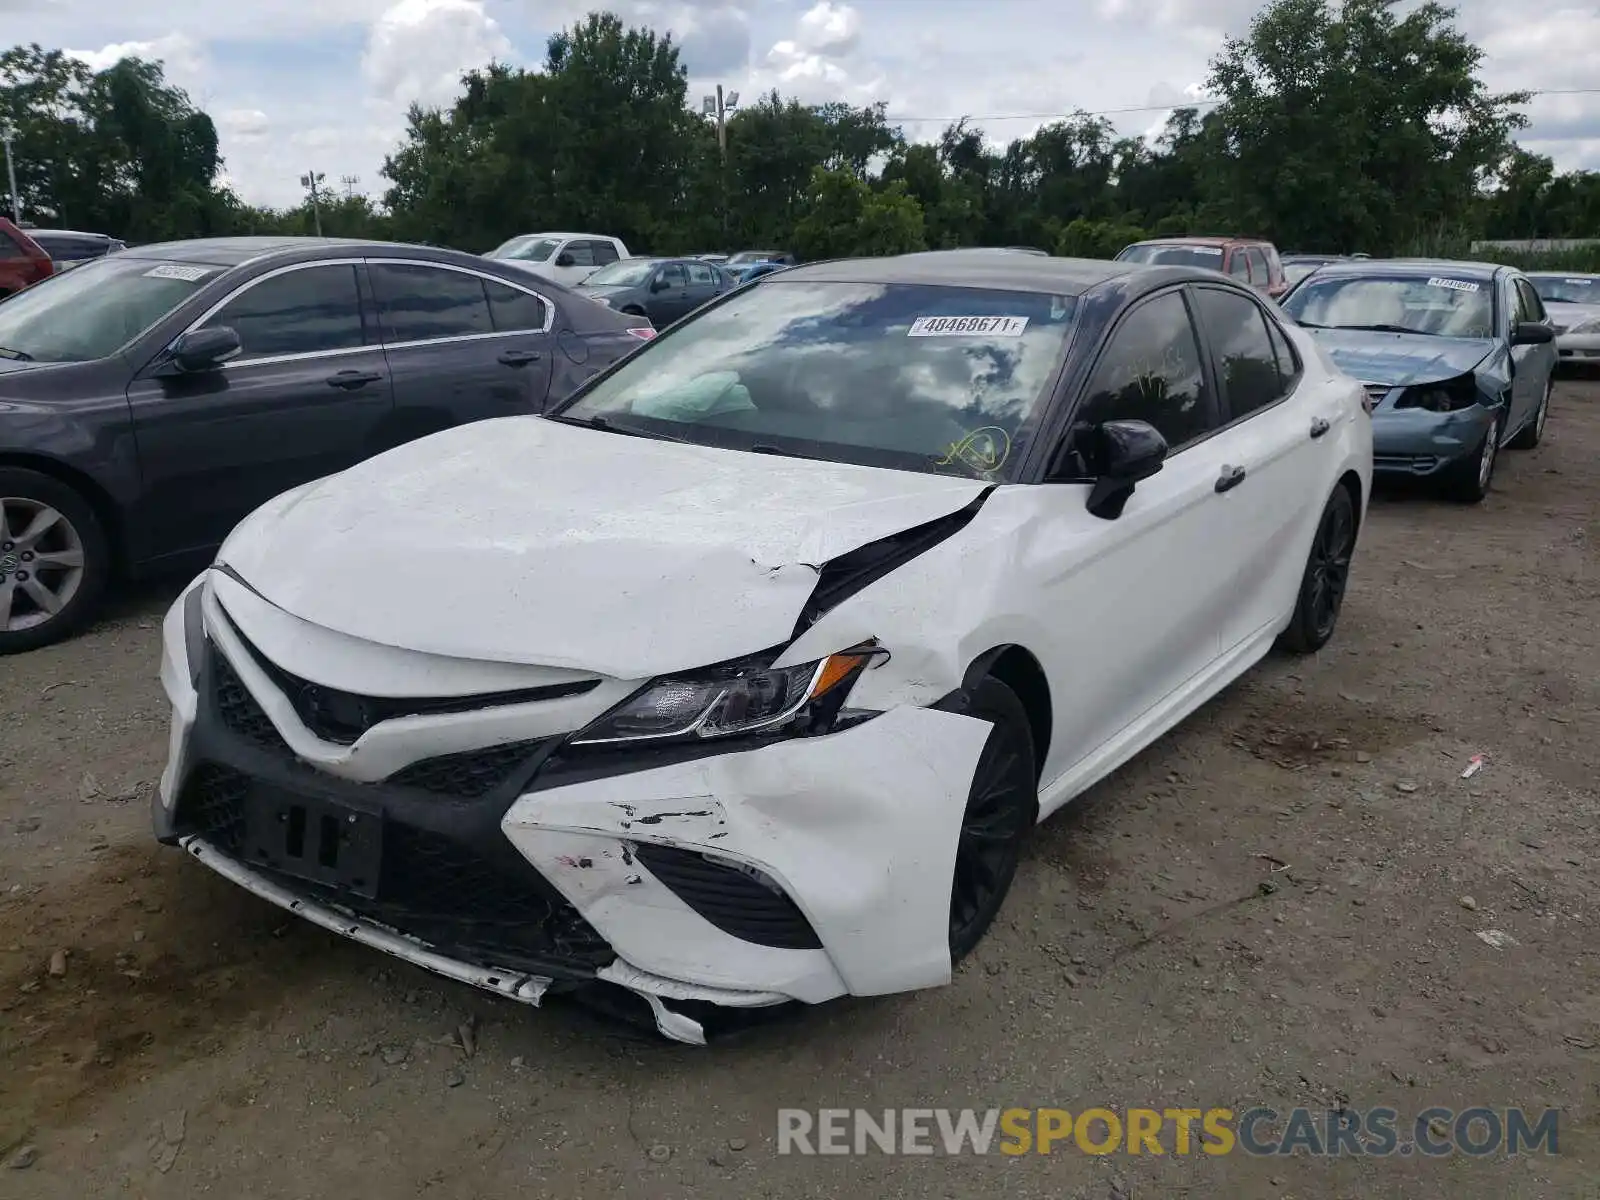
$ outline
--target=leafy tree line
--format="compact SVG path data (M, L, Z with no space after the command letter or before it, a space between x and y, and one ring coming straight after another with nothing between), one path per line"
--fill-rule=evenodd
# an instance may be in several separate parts
M880 106L804 105L773 92L730 116L724 154L713 125L689 110L687 74L673 40L599 12L551 38L541 71L496 64L467 73L452 105L411 108L404 137L383 166L387 187L380 206L362 197L322 198L321 223L328 234L393 237L482 251L519 232L570 227L617 234L637 251L671 253L771 245L809 258L976 245L1033 245L1062 254L1108 256L1139 236L1201 232L1259 233L1286 249L1459 254L1469 238L1600 237L1600 172L1556 172L1551 160L1515 146L1525 93L1492 93L1478 76L1483 54L1456 29L1453 9L1427 2L1403 14L1388 0L1272 0L1242 37L1227 39L1212 62L1207 87L1217 104L1176 110L1154 141L1120 136L1106 119L1080 112L999 147L966 120L947 127L934 143L909 142ZM17 126L18 183L28 212L141 240L235 232L313 232L310 205L280 212L248 207L217 182L221 165L212 121L165 81L159 65L130 59L97 74L60 53L31 46L0 55L0 118Z

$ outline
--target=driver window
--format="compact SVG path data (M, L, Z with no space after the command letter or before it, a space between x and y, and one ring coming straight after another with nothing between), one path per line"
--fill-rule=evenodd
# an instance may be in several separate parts
M1529 281L1525 279L1516 279L1514 284L1526 316L1522 319L1543 323L1547 318L1541 299Z
M1231 252L1229 259L1228 272L1232 277L1246 282L1250 281L1247 255L1243 249L1236 249Z
M1208 434L1216 425L1215 404L1207 385L1193 325L1182 295L1174 290L1143 303L1121 320L1103 351L1074 420L1074 427L1095 426L1111 420L1144 420L1158 430L1174 452Z
M304 267L265 279L233 297L201 327L232 327L238 334L243 348L238 360L359 348L365 344L361 305L353 264Z
M666 283L668 288L680 289L687 287L687 277L684 266L680 263L673 263L663 267L660 276Z

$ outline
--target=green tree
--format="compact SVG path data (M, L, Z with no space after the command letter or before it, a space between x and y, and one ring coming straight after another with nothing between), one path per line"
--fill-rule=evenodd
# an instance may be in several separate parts
M1526 122L1513 108L1525 94L1492 94L1477 74L1483 54L1455 28L1452 10L1430 0L1401 15L1393 0L1274 0L1256 17L1246 38L1229 38L1213 62L1207 87L1224 100L1213 115L1221 152L1210 158L1206 189L1234 215L1236 231L1269 234L1288 246L1386 252L1439 229L1463 227L1473 219L1481 188L1494 177L1512 150L1511 133Z
M876 191L851 171L840 169L832 170L817 166L802 212L794 230L795 252L805 259L818 259L902 254L926 248L922 210L900 182L891 183Z

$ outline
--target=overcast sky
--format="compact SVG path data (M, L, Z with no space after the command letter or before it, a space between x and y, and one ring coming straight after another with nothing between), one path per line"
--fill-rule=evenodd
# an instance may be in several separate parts
M1224 34L1245 32L1256 0L770 0L615 0L607 8L671 33L682 45L694 97L718 81L750 98L773 86L807 101L883 102L912 137L932 137L947 119L972 113L997 140L1026 135L1051 114L1160 106L1193 94ZM358 179L357 190L380 195L382 157L396 142L409 101L448 102L460 72L495 58L533 66L542 60L547 36L598 4L561 0L158 0L113 4L100 0L0 0L4 43L32 41L73 51L98 68L127 53L162 59L171 77L217 120L228 179L247 202L285 206L300 198L296 178L309 168ZM1486 77L1496 89L1556 89L1600 86L1600 2L1557 0L1542 8L1493 0L1459 0L1460 22L1487 52ZM1540 97L1531 104L1524 144L1568 167L1600 168L1600 94ZM1144 132L1164 116L1159 109L1114 115L1123 132Z

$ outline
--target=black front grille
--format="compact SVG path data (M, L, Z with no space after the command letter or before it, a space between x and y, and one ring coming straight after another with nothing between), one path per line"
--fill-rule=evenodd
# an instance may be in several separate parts
M289 752L289 748L267 715L224 656L213 648L211 654L214 697L223 723L233 732L259 748Z
M298 677L273 663L235 629L235 634L262 671L285 696L304 725L321 740L350 746L377 723L401 717L471 712L487 708L560 699L580 695L598 687L598 678L503 692L451 697L419 698L378 697L347 692Z
M440 795L468 798L477 798L488 794L529 761L543 744L543 740L520 742L431 758L410 765L385 780L385 786L410 787Z
M435 757L411 764L384 781L385 785L403 786L446 797L479 798L510 780L524 764L529 764L547 739L535 739ZM213 694L219 715L227 728L256 747L275 753L285 761L294 761L293 752L224 655L213 647L210 655L213 674Z
M635 856L653 875L697 913L719 929L747 942L783 949L817 949L823 944L793 899L732 864L708 858L701 853L642 842L634 847Z
M503 858L494 859L461 840L389 818L384 824L382 864L375 898L287 876L253 863L247 864L293 892L331 905L423 941L445 953L497 967L538 969L554 962L592 970L616 957L608 944L554 888L507 845ZM247 776L226 767L203 762L192 773L178 799L177 819L182 832L199 834L232 857L248 858L247 799L251 784Z

